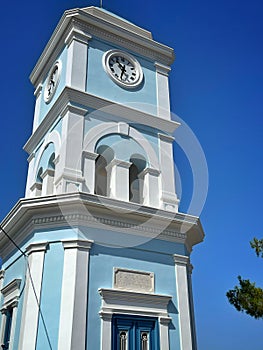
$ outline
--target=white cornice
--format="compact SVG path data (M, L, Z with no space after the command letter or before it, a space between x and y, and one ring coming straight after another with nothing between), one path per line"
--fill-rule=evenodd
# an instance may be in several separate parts
M30 198L20 200L4 219L1 225L15 241L19 245L36 230L71 226L76 227L81 226L101 228L119 232L142 236L150 239L154 237L163 240L185 244L188 248L190 252L193 245L200 243L204 239L204 234L199 219L196 217L179 213L176 214L148 207L139 207L136 204L103 197L103 201L99 196L83 193L72 193L62 195ZM0 239L1 256L4 260L14 249L13 243L9 241L5 235L1 234Z
M115 119L119 121L122 120L129 123L137 123L146 125L171 134L181 124L174 121L169 121L124 105L115 103L97 96L92 95L85 92L68 87L65 87L61 94L33 134L29 139L25 145L24 148L29 154L34 151L40 141L46 135L48 131L63 112L69 110L75 113L78 113L82 115L89 109L104 109L106 113L111 115L111 120ZM76 108L74 108L74 104L76 104ZM80 104L82 107L78 107Z
M122 46L127 49L143 55L153 60L165 65L171 65L174 59L174 53L172 49L164 45L153 40L150 33L122 19L118 18L114 15L97 8L92 7L90 8L69 10L64 13L53 33L30 76L31 81L35 86L40 83L44 76L50 68L50 64L55 60L65 45L65 40L73 28L79 31L84 37L89 36L95 36L118 45Z

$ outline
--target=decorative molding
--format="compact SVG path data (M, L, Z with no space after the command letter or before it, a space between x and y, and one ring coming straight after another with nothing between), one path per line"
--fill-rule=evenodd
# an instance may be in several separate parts
M160 170L148 167L144 169L139 175L141 177L142 175L142 177L146 175L147 174L149 174L157 177L158 176L162 173L161 172Z
M48 246L48 242L41 242L37 243L31 243L26 249L27 255L29 256L31 254L36 252L40 252L44 251L45 252Z
M144 293L140 292L126 291L114 289L106 289L100 288L98 291L101 296L102 300L102 306L101 311L111 313L115 312L116 313L142 314L150 316L163 317L168 317L167 307L169 302L172 298L172 296L166 295Z
M174 254L173 256L174 262L178 265L187 266L189 263L189 257L187 256L180 255Z
M106 167L107 172L108 170L109 169L115 166L120 167L127 169L131 166L132 163L127 161L120 160L116 158L114 158Z
M90 159L92 160L96 160L96 158L100 155L97 153L95 153L87 151L83 151L82 153L84 158Z
M97 226L101 223L105 229L104 225L108 225L110 230L121 230L122 233L128 228L130 234L137 234L146 237L153 238L185 244L190 247L201 242L204 237L204 233L198 217L180 213L173 213L148 207L140 206L134 203L121 201L105 197L101 200L100 196L78 192L65 194L21 199L8 214L1 223L2 226L17 243L19 246L35 229L40 229L71 226L86 225L92 227ZM1 256L4 261L14 248L12 244L5 236L0 234ZM108 215L108 210L111 210L111 219ZM61 208L63 208L64 215L61 214Z
M72 240L62 240L62 245L63 243L64 250L67 249L75 249L90 250L93 243L93 241L89 240L85 240L76 239Z
M27 160L29 164L30 163L32 159L33 160L35 157L35 152L33 152L28 156Z
M77 109L78 113L85 115L85 110L91 109L98 110L96 109L108 108L113 118L121 119L125 119L129 122L134 123L141 123L142 119L145 126L150 126L168 133L172 133L180 124L177 122L166 120L130 107L114 103L110 101L67 86L66 86L61 93L35 131L24 146L25 151L29 154L33 152L39 143L40 140L44 138L54 123L65 109L67 109L69 105ZM81 105L81 108L76 105Z
M65 44L69 47L73 40L75 40L79 42L84 44L88 44L88 43L92 38L92 36L76 28L72 28L68 35L67 36L65 40Z
M34 96L37 98L38 98L42 91L43 85L41 84L39 84L36 88L34 92Z
M158 137L163 141L170 143L174 142L175 138L173 136L165 134L159 133L158 132ZM176 123L178 124L179 127L180 125L180 123Z
M143 55L155 61L170 65L174 60L174 50L151 39L151 33L128 22L110 14L104 14L106 12L94 7L89 8L69 10L65 12L58 24L30 76L30 79L34 85L38 84L46 73L49 67L45 67L47 62L53 62L62 50L64 46L65 41L72 29L93 35L121 46L127 49Z
M88 109L79 107L74 105L69 102L60 113L61 117L63 117L69 112L79 115L84 116L88 113Z
M160 74L164 75L168 77L169 73L171 70L170 66L165 65L157 62L155 62L156 72Z
M1 312L2 312L8 308L9 307L13 307L17 305L20 293L20 291L21 279L15 279L13 280L1 289L1 293L3 294L4 300L3 307L2 305Z
M41 175L42 180L43 179L47 176L49 176L54 177L55 171L52 169L47 168Z

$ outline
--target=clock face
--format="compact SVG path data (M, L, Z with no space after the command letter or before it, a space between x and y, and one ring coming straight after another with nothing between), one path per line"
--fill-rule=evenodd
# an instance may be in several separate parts
M52 68L49 73L47 81L45 88L44 95L44 99L46 103L49 103L51 100L57 88L59 82L61 70L61 67L62 65L60 61L57 61Z
M143 76L142 70L140 65L136 59L127 53L115 50L112 50L105 53L103 57L103 65L105 70L112 80L119 85L123 87L129 88L133 88L138 86L142 82Z

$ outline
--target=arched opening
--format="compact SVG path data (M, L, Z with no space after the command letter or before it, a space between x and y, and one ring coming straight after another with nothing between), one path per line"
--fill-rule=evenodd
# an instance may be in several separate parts
M107 196L107 173L106 169L107 163L106 159L101 155L99 155L96 160L95 165L95 189L94 193L98 195Z
M109 195L108 194L108 179L106 167L111 161L114 157L114 153L112 149L108 146L104 145L102 145L97 148L96 153L100 154L99 155L96 160L95 163L95 186L94 193L98 195L105 196Z
M129 169L129 201L133 202L134 203L142 203L143 184L143 180L141 179L140 179L139 175L146 166L146 161L144 157L138 154L135 154L131 156L130 161L132 163Z
M36 180L37 183L42 184L43 180L41 176L43 172L43 169L44 168L40 167L37 173Z
M54 161L55 157L55 153L52 153L52 154L49 159L48 164L48 169L56 170L55 169L55 165Z

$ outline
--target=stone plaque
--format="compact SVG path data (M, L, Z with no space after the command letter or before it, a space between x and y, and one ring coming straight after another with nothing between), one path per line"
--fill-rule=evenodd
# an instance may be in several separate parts
M120 268L114 268L114 288L117 289L133 291L139 292L152 293L154 292L154 273L149 272L132 270Z

